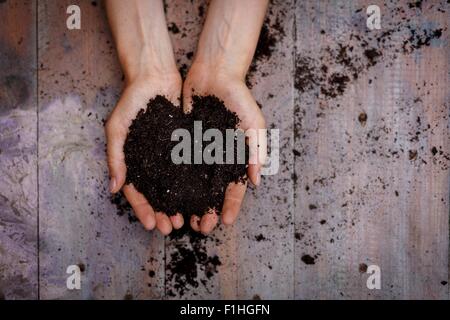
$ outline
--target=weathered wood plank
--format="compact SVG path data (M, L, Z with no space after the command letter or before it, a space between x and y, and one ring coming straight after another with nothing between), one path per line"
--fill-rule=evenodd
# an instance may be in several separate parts
M212 276L208 277L206 272L211 265L207 262L202 263L200 258L199 251L210 257L218 256L224 264L223 257L219 254L217 243L222 241L223 235L215 233L209 237L201 240L192 237L188 234L180 238L167 237L165 245L165 290L167 299L221 299L223 283L229 272L220 267L219 273L212 272ZM166 18L178 66L183 78L189 70L206 14L208 6L208 1L197 1L193 2L172 0L165 0ZM186 282L183 274L194 271ZM188 264L184 270L180 272L176 270L183 269L183 264ZM191 258L195 260L194 264L190 264ZM233 291L235 287L231 284Z
M105 150L105 141L102 121L106 119L120 95L122 76L107 23L104 9L98 1L39 1L39 88L40 92L39 115L39 141L40 163L39 169L40 199L41 297L45 299L85 299L162 298L164 293L164 240L157 232L147 233L139 223L128 223L127 214L119 216L107 190L108 179ZM66 267L79 263L83 268L81 290L67 290L66 285ZM75 3L81 7L81 30L67 30L66 25L66 7Z
M268 46L270 54L256 54L256 71L251 75L252 91L254 97L261 104L268 129L279 129L279 170L273 175L263 176L261 185L257 188L249 187L243 206L235 227L235 257L237 265L237 299L292 299L294 295L294 230L293 217L294 213L293 198L294 185L292 177L294 161L293 152L293 130L294 126L293 115L294 104L292 71L294 66L293 54L294 1L270 1L266 22L268 34L263 36L270 43L274 40L272 45Z
M435 299L449 297L446 282L448 278L449 151L448 48L448 32L439 37L433 35L426 45L410 50L410 42L403 46L405 39L411 38L413 45L418 45L436 30L448 28L448 12L442 11L445 2L432 1L423 3L421 7L411 7L405 2L381 3L382 30L367 30L365 11L370 1L297 1L296 16L296 63L297 67L296 124L296 149L298 153L295 168L298 181L296 188L296 253L295 298L426 298ZM381 269L381 290L369 290L366 286L367 275L364 271L368 265L378 265ZM343 87L329 79L332 72L350 76ZM363 51L370 48L378 49L382 56L365 55Z
M36 12L35 3L31 1L10 1L0 3L0 18L1 22L0 35L0 218L0 299L36 299L38 295L37 223L38 215L37 190L37 122L36 109L37 105L36 94Z
M200 268L196 279L198 287L189 286L181 293L174 289L173 273L169 269L173 265L172 254L176 258L181 244L191 249L192 245L187 237L166 242L166 292L175 294L175 298L210 298L215 299L258 298L293 298L293 233L292 214L293 184L291 178L291 171L293 164L292 150L293 106L292 83L293 18L292 1L276 1L271 5L268 15L269 36L278 41L269 50L274 52L268 56L262 55L257 61L257 66L249 78L255 98L261 104L269 126L280 129L282 151L280 157L280 171L276 175L264 177L262 186L257 189L249 188L238 220L235 225L227 228L221 227L200 245L210 257L218 256L221 262L217 272L210 278ZM207 1L194 2L166 1L167 16L178 64L183 73L188 70L198 39L207 7ZM271 28L276 25L278 29Z

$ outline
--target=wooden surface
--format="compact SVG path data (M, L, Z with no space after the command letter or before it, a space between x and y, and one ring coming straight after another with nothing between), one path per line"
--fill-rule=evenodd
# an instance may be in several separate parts
M334 99L316 98L314 90L296 95L296 127L298 131L294 146L302 153L294 165L297 174L295 219L296 231L303 236L295 245L295 297L300 298L377 298L392 299L448 298L448 266L449 160L434 159L431 149L435 146L449 152L449 65L448 32L444 33L444 38L410 54L395 54L398 44L409 35L408 28L401 27L385 44L394 47L383 49L383 61L361 72L358 80L350 82L344 94ZM407 13L398 15L396 2L382 5L382 29L369 32L357 9L366 7L373 2L323 2L317 3L300 1L296 8L297 56L320 56L323 48L355 43L348 41L351 34L375 38L385 31L395 29L402 23L401 16L412 17L410 23L417 32L426 26L448 28L448 14L437 11L438 1L424 2L421 10L409 8L407 4L399 7ZM359 271L360 264L377 265L381 268L382 290L367 290L365 283L368 275ZM303 254L318 255L315 265L306 265L300 261ZM368 115L364 125L358 119L362 111ZM417 158L410 160L409 150L417 150ZM369 41L371 47L379 45ZM310 204L317 207L311 211Z
M36 6L30 1L0 3L0 19L1 23L0 32L0 298L36 299L38 295L38 247L37 222L38 218L37 185L37 103L36 90L37 86L36 75Z
M208 254L220 256L221 265L211 278L200 272L196 289L189 286L180 294L170 270L171 260L179 245L192 246L188 238L166 239L155 232L147 232L137 223L129 223L128 210L118 209L108 194L103 121L115 105L122 88L122 76L102 4L90 1L8 1L0 3L0 162L0 298L83 299L166 299L188 298L269 299L358 299L448 298L449 192L450 141L449 126L449 71L448 26L450 7L445 1L424 1L419 9L404 1L394 3L378 1L382 14L382 29L370 31L366 26L365 8L372 3L365 1L272 1L266 22L277 35L277 41L270 56L258 59L258 66L249 78L255 98L261 105L269 127L280 129L280 169L277 175L263 177L261 188L249 188L237 225L227 228L221 227L208 239L202 242ZM349 81L342 93L332 98L322 94L318 78L308 89L295 89L299 66L305 57L320 64L325 61L330 69L346 67L328 58L326 49L353 44L358 57L359 43L349 38L352 34L368 40L370 46L379 45L376 39L386 30L395 30L383 44L382 56L375 65L358 70L358 77ZM207 7L207 1L166 1L168 25L177 25L180 32L171 32L178 65L183 70L188 69ZM443 28L442 36L411 52L402 51L402 41L410 35L409 26L414 30ZM81 30L66 30L66 7L78 3L82 13ZM83 269L81 290L68 290L66 268L76 263ZM381 270L381 290L368 290L364 266L377 265ZM313 259L314 264L305 264L306 254ZM367 121L358 120L361 113L367 114Z

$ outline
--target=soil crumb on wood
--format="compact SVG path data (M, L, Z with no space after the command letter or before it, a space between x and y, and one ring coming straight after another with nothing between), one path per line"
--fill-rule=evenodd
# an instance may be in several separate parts
M305 264L310 265L314 265L315 263L315 258L307 254L301 257L301 259Z
M222 264L218 256L214 254L210 255L207 250L207 242L212 240L212 238L193 231L187 224L182 229L171 232L170 238L173 244L173 250L169 255L166 267L166 275L168 283L168 295L173 297L177 296L182 297L188 292L195 296L197 288L202 287L208 290L208 282L218 271L218 267Z
M282 10L276 11L274 9L274 4L270 4L269 7L267 16L261 29L254 55L251 66L250 65L246 79L246 84L250 89L257 81L255 74L259 69L259 66L269 61L276 50L277 44L284 38L285 34L283 21L287 13ZM267 76L267 74L261 71L257 78L263 78Z
M390 10L391 18L397 22L385 26L382 31L375 36L370 32L358 30L355 26L341 42L323 47L302 50L296 54L295 87L300 94L311 92L314 96L327 100L334 99L344 94L351 83L355 82L376 65L383 61L385 67L392 66L400 54L410 54L424 47L431 46L433 41L441 38L446 29L438 26L432 27L428 25L415 25L411 23L416 15L416 10L422 9L422 1L409 3L409 10L400 5ZM355 13L355 19L365 12L359 8ZM321 37L329 37L324 29L320 31ZM373 79L368 79L370 85Z
M117 215L122 216L126 215L127 216L130 223L136 222L138 220L137 219L132 211L131 205L130 205L125 197L122 192L122 191L118 192L118 193L111 195L111 203L115 205L116 209Z
M360 265L359 263L359 268L358 268L360 273L366 273L368 268L367 264L363 263L361 263Z

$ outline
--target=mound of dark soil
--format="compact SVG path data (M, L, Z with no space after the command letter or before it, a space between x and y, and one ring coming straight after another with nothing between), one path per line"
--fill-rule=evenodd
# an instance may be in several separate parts
M245 159L244 163L239 164L237 160L238 152L237 134L235 137L233 149L233 164L226 163L227 151L225 140L227 129L236 129L239 123L239 119L236 114L229 111L221 100L213 96L193 96L193 111L188 114L183 113L182 109L174 105L163 96L157 96L149 101L146 110L141 110L131 124L124 148L127 171L127 184L132 183L138 191L146 197L155 211L164 212L170 216L180 212L186 217L196 214L200 216L212 209L220 214L227 185L232 182L244 182L246 178L246 172L248 160L248 147L245 147ZM224 164L208 164L204 161L200 164L194 164L194 151L200 142L203 150L212 142L194 141L194 121L201 121L203 133L210 129L218 129L222 134L224 143L222 150L215 149L210 151L213 156L218 152L223 154ZM191 157L191 163L174 164L171 155L173 148L181 141L171 141L172 133L177 129L185 129L190 133Z

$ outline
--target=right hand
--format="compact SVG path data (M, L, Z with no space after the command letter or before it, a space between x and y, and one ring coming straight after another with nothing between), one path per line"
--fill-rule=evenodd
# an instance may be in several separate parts
M139 193L132 184L124 185L126 180L126 170L125 157L123 149L126 138L128 133L128 129L139 111L145 107L150 99L158 95L163 95L176 105L180 105L180 97L182 85L182 80L179 73L176 71L158 76L148 76L137 77L127 83L119 101L113 111L110 115L105 127L107 142L107 156L110 178L109 190L113 193L117 192L123 187L124 194L134 211L136 216L147 230L152 230L156 227L163 235L167 235L171 232L173 228L177 229L181 228L184 223L182 215L178 214L169 218L164 212L155 212L143 194Z

